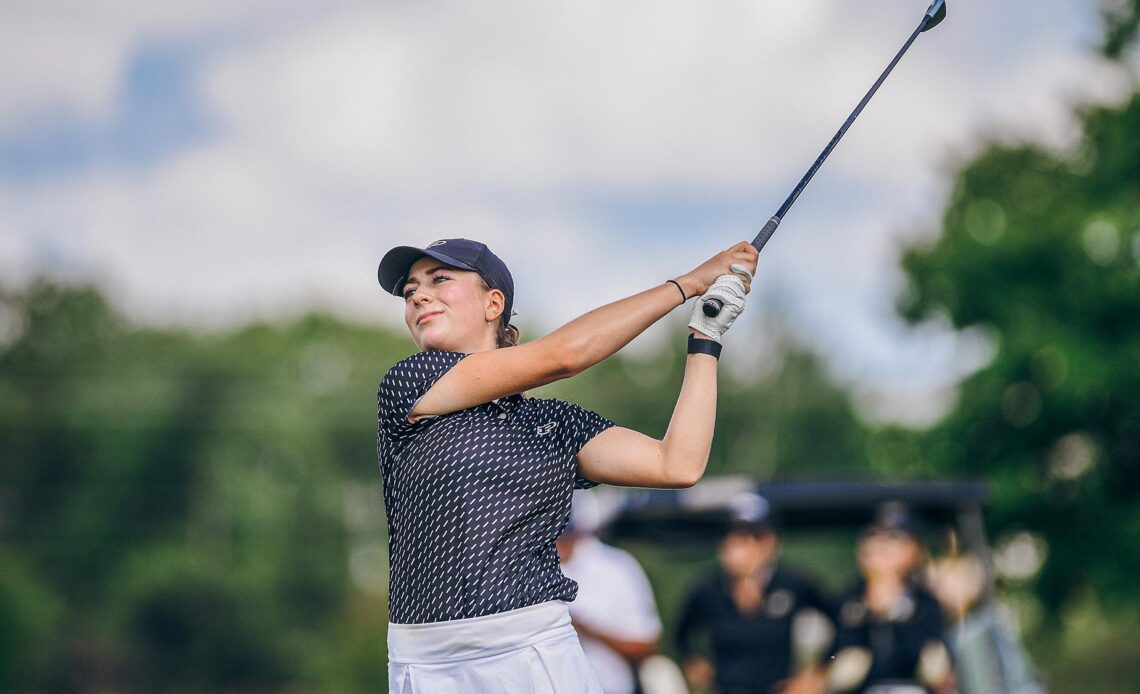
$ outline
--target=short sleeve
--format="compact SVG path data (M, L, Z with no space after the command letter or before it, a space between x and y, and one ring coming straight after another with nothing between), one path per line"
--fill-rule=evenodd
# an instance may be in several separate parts
M415 428L408 420L408 415L419 400L434 384L466 355L458 352L426 351L411 356L397 363L388 371L379 384L377 399L377 413L380 431L390 438L399 438L408 434Z
M583 446L600 433L614 426L613 422L598 414L573 403L563 402L562 422L558 429L564 446L571 454L576 456ZM574 485L576 489L583 489L595 487L598 483L576 475Z

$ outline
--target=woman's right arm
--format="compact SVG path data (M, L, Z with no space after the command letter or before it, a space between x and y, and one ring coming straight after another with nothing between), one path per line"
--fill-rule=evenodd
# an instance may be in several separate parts
M677 288L668 282L654 288L591 311L544 337L522 345L471 354L440 378L412 409L409 420L446 414L538 387L575 375L611 356L650 326L679 305ZM742 264L754 271L758 253L748 242L742 242L718 254L690 272L677 278L688 297L703 295L718 276L730 274L730 264Z

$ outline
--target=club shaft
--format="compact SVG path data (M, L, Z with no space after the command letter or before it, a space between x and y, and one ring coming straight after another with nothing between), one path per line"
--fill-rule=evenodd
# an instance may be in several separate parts
M773 217L769 221L751 243L760 251L772 236L781 221L824 162L908 49L927 25L929 18L924 16L922 21L866 94L790 194Z

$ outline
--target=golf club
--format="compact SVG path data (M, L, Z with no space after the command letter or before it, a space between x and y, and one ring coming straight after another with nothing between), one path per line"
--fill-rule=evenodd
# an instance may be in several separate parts
M774 215L768 221L751 243L757 250L761 250L775 232L783 218L837 144L907 50L920 34L936 26L945 19L947 10L945 0L934 0L924 15L922 21L877 80L860 102ZM715 298L704 301L703 308L705 315L712 317L718 316L723 304Z

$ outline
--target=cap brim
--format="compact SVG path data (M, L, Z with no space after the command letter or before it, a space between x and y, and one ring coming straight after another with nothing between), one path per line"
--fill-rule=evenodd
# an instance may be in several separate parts
M379 264L377 274L380 285L387 292L396 296L400 296L409 271L413 264L422 257L431 257L451 267L471 271L477 271L475 268L464 262L430 248L424 249L406 246L392 248L383 258Z
M743 532L755 535L762 535L770 533L777 534L779 530L776 523L772 520L761 520L753 521L741 519L732 519L729 523L728 528L728 532Z
M875 535L905 536L917 540L919 539L921 534L919 528L907 525L894 525L874 524L864 528L861 532L861 537L867 537Z

